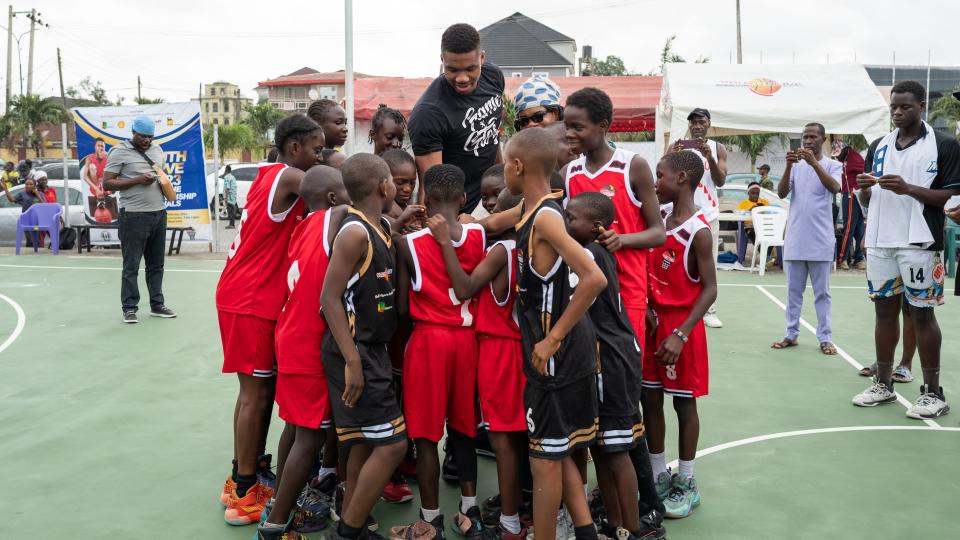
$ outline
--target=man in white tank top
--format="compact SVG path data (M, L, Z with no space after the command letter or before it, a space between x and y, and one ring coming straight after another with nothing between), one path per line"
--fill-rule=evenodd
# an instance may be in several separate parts
M704 173L694 198L696 204L703 212L710 225L710 229L713 237L713 262L717 261L719 242L719 200L716 189L724 185L727 173L727 152L723 144L706 138L711 122L710 112L703 108L696 108L687 116L689 131L691 139L681 139L674 142L667 152L688 150L698 154L703 159ZM710 307L703 320L706 326L713 328L722 328L722 321L718 318L715 305Z

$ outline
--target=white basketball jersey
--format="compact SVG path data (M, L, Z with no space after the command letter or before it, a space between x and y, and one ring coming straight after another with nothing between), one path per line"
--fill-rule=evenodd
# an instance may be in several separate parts
M717 194L717 189L712 179L708 161L697 149L690 149L688 150L700 156L703 162L704 169L704 173L699 185L695 193L694 201L698 208L702 210L707 221L712 221L718 218L720 212L719 207L719 200ZM708 145L715 160L717 156L717 143L713 140L706 140Z

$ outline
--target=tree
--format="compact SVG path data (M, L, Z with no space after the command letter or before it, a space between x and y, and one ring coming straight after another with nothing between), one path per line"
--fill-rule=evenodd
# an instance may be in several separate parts
M929 121L935 121L941 119L945 120L951 129L956 133L960 132L958 128L958 122L960 122L960 101L954 95L954 93L960 91L960 86L958 86L947 92L940 98L936 101L930 110Z
M259 145L258 139L254 134L250 126L243 124L235 124L233 125L221 125L213 126L218 132L218 149L221 162L227 152L239 150L251 150L255 148ZM213 130L209 129L204 132L204 142L207 148L213 149Z
M11 98L10 111L0 120L9 131L10 137L9 142L14 142L17 138L26 146L30 146L36 151L38 156L43 156L43 134L38 130L39 125L45 123L58 123L66 120L66 114L62 106L53 100L34 95L22 95Z
M609 55L603 60L598 60L594 61L589 75L598 76L622 76L631 74L627 70L622 59L615 55Z
M120 98L117 102L113 102L107 98L106 91L104 90L100 81L93 81L88 75L75 86L68 87L65 91L65 95L70 98L86 102L91 106L102 106L120 104Z
M673 44L677 37L677 35L671 35L666 41L661 52L660 59L659 72L657 73L651 72L650 75L663 74L666 64L671 63L686 63L687 61L684 57L677 53L673 49ZM693 63L709 63L709 58L701 55Z
M133 99L138 105L142 105L157 104L164 103L164 98L156 98L138 97Z
M728 146L736 146L738 150L748 155L751 163L751 172L756 172L756 160L769 144L772 140L778 140L782 143L786 144L787 139L783 134L777 133L761 133L757 134L724 136L715 138L720 142Z
M285 113L269 102L265 102L255 105L244 105L242 110L246 115L242 123L249 126L258 139L265 142L267 132L275 127L280 120L284 118Z
M503 95L503 118L501 124L501 134L504 144L514 135L516 130L514 125L516 118L516 108L513 97L506 94Z

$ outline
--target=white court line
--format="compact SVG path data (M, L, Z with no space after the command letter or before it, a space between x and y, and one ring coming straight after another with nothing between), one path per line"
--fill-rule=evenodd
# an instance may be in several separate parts
M758 285L752 284L718 283L718 286L729 287L758 287ZM836 289L865 290L868 288L865 286L837 286L831 285L831 290ZM768 284L763 287L780 288L785 288L788 286L784 284Z
M864 367L838 345L834 342L836 348L839 355L849 364L859 371ZM786 306L778 299L774 296L761 285L756 285L755 287L783 310L786 311ZM799 319L801 325L816 336L816 328L802 318ZM913 405L900 394L895 392L898 402L908 409ZM943 428L936 422L929 419L922 420L929 426L933 428Z
M24 327L26 318L22 307L12 299L0 293L0 299L4 300L12 306L17 315L17 322L13 331L10 335L0 346L0 352L2 352L18 338Z
M713 446L706 449L697 451L697 459L725 450L770 440L792 437L828 433L874 431L915 430L941 432L960 432L960 428L951 427L897 426L849 426L845 427L824 428L782 432L751 437ZM668 463L668 467L673 468L678 467L678 460Z
M122 271L122 267L91 267L69 266L37 265L22 265L0 264L0 268L15 268L38 269L54 269L77 270L97 270ZM164 268L164 272L195 273L221 273L223 269L215 270L193 269L176 269Z

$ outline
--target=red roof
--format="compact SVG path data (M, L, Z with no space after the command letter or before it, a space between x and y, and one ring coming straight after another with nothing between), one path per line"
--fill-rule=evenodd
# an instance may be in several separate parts
M306 67L298 70L287 75L259 82L258 86L264 87L294 85L329 84L343 84L345 79L345 74L343 70L332 72L320 72ZM355 72L355 78L369 78L371 75Z
M550 79L559 86L564 97L579 89L590 86L600 88L611 97L614 107L614 119L610 132L623 132L650 131L654 129L656 108L660 97L662 76L622 76L618 77L556 77ZM370 77L355 81L355 118L359 120L370 120L381 103L399 110L408 117L417 100L433 79L427 78ZM506 94L512 97L526 78L512 77L506 79Z

